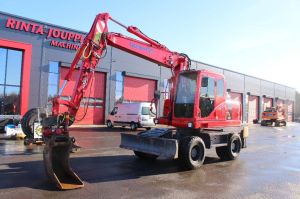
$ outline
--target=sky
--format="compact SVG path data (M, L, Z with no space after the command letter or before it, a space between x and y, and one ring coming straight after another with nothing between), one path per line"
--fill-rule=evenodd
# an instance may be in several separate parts
M286 85L300 90L300 0L205 0L138 0L53 0L49 1L35 0L0 0L0 11L6 12L87 32L98 13L107 12L115 19L128 26L132 25L137 27L150 37L165 45L171 50L188 54L191 59L254 76ZM109 23L109 31L125 33L121 28Z

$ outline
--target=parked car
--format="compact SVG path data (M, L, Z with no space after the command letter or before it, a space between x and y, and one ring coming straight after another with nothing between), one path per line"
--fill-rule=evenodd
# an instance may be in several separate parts
M138 128L143 128L150 129L150 128L155 126L154 120L155 116L155 109L154 104L151 112L150 109L151 103L141 102L143 103L122 103L115 106L108 117L106 123L108 128L111 128L115 126L123 126L121 127L129 126L131 130L135 130Z

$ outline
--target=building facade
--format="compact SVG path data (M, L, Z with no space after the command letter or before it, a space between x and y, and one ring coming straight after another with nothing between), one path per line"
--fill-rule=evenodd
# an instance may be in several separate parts
M85 32L83 32L38 21L0 12L0 115L23 115L28 109L38 107L45 107L50 99L57 94L59 86L61 85L76 52L84 38ZM167 80L171 75L171 70L112 47L108 47L104 57L97 67L94 78L88 93L84 98L77 115L77 124L104 124L106 117L115 104L121 101L129 102L144 101L151 101L155 89L165 93L167 85ZM228 92L231 97L242 102L243 108L243 121L251 122L255 119L260 119L261 112L267 107L278 105L287 107L289 121L294 120L295 100L295 89L272 82L196 61L192 61L192 68L212 70L224 74L227 81ZM62 98L67 99L72 95L72 91L79 71L75 71L71 81L62 94ZM160 112L163 102L163 96L159 102Z

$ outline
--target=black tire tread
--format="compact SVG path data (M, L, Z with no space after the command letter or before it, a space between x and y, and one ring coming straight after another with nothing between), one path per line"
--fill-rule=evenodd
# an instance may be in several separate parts
M180 142L179 151L179 157L180 165L183 169L187 170L191 170L199 168L203 163L205 158L205 145L203 141L200 137L196 136L186 136L188 137L184 137ZM199 164L194 164L191 162L189 154L190 154L190 147L195 141L199 141L202 145L204 149L204 155L202 160L197 163Z
M221 160L233 160L237 158L239 156L237 155L236 157L231 154L231 143L233 140L234 139L239 139L240 145L240 150L242 145L242 144L240 136L236 135L238 134L233 134L229 139L227 145L227 146L216 147L216 152L218 156Z

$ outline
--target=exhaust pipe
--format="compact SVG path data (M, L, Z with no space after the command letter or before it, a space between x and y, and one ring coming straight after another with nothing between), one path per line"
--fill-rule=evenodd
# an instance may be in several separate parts
M61 190L67 190L76 189L84 187L82 180L77 176L70 166L69 158L70 154L73 144L72 138L65 136L53 136L46 140L46 144L43 153L43 159L46 173L50 180Z

